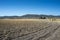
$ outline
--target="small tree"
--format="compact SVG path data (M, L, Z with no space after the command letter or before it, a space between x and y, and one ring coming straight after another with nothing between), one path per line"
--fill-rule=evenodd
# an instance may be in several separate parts
M40 17L40 19L46 19L46 17L42 17L44 16Z

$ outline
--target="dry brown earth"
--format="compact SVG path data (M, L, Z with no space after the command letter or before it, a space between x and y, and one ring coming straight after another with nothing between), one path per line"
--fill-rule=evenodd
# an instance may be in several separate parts
M55 22L57 21L51 22L53 21L46 20L40 19L42 20L36 19L26 19L28 20L23 19L19 20L21 19L17 20L19 19L0 19L0 40L60 40L60 22Z

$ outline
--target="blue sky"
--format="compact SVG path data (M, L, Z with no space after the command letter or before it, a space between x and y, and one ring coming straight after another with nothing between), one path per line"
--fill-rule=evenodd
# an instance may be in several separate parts
M28 14L39 14L52 15L60 15L60 0L0 0L0 16L14 16L14 15L18 16Z

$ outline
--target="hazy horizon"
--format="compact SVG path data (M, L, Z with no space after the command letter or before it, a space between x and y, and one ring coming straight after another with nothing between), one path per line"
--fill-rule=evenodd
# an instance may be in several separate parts
M27 14L36 14L41 15L39 14L48 15L60 15L60 0L0 0L0 16L19 16Z

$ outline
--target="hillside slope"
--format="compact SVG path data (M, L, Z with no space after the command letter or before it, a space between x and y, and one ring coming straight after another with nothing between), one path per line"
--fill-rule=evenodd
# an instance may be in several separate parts
M0 19L41 19L41 17L50 18L60 18L60 16L48 15L39 15L35 14L37 15L33 14L25 14L27 15L17 16L0 16Z

